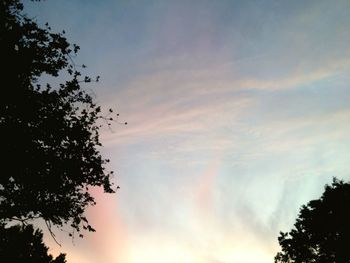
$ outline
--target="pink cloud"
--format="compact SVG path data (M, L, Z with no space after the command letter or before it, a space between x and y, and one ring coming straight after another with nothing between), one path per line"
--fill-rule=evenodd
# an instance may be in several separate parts
M90 234L89 243L89 249L94 250L94 254L98 256L95 262L128 262L129 254L129 242L127 226L119 214L118 209L117 198L113 195L104 194L100 188L92 190L97 202L97 205L89 210L88 215L91 223L95 228L97 232Z

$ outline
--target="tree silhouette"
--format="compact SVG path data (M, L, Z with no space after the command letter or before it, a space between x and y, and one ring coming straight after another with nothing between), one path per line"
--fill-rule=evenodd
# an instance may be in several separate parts
M42 232L39 230L34 230L32 225L23 226L17 225L7 228L2 225L0 227L0 262L23 263L66 263L65 254L61 254L54 259L52 255L48 254L48 248L44 244L42 240L43 236Z
M289 232L281 232L278 238L282 251L277 253L275 258L275 262L296 263L309 263L313 262L322 263L346 263L350 262L350 183L345 183L334 178L332 185L326 185L325 190L320 199L310 201L307 205L302 206L293 229Z
M4 224L14 220L24 223L35 218L43 218L50 229L52 224L60 227L68 223L76 231L85 230L94 231L84 214L86 207L95 204L95 200L88 191L90 186L103 187L105 192L114 193L111 178L112 172L108 172L105 167L108 160L103 158L98 150L101 145L99 138L100 121L113 121L111 109L108 116L102 115L100 107L94 101L93 96L81 87L82 84L93 81L90 77L81 75L72 59L79 50L78 46L69 44L63 33L53 33L47 24L42 27L23 13L23 5L17 0L3 0L0 4L0 30L1 80L4 84L0 98L0 133L2 140L2 148L0 186L0 223ZM69 79L58 85L42 84L39 78L45 74L60 81L64 78Z

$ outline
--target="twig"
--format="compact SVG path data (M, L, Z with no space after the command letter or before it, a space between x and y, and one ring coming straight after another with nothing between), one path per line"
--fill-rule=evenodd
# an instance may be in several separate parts
M46 225L48 229L50 234L56 243L57 244L61 247L61 244L56 240L55 235L52 231L51 228L51 224L49 220L44 220Z

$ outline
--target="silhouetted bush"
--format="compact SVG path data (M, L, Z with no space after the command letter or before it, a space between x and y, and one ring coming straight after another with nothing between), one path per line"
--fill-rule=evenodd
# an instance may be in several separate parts
M65 254L61 254L54 259L52 255L48 254L48 248L44 244L42 239L43 235L40 230L34 230L33 225L22 226L18 225L6 228L2 225L0 227L0 261L4 263L66 263Z

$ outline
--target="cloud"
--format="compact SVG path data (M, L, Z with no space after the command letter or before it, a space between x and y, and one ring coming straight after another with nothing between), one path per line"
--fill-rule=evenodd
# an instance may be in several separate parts
M70 262L78 262L91 263L103 261L104 262L129 262L129 247L128 226L119 214L118 203L117 197L105 194L103 194L103 189L96 188L91 191L93 195L96 199L97 205L93 207L89 207L87 211L87 218L89 219L89 223L96 229L96 232L90 233L88 232L84 233L84 238L77 237L78 233L72 241L68 236L68 234L57 231L58 237L62 243L62 247L58 248L50 239L46 239L53 254L57 255L60 252L67 253L67 260Z
M106 2L93 11L85 6L84 12L70 18L83 20L74 27L84 44L83 51L91 61L89 71L105 73L97 98L105 108L114 107L120 114L120 122L128 121L128 126L117 125L102 131L102 139L120 177L122 192L115 197L105 197L97 191L98 206L89 210L89 217L97 229L96 233L88 235L74 247L68 246L68 256L76 262L121 262L125 263L152 262L243 263L271 261L277 249L277 231L290 225L300 204L317 194L317 189L333 175L349 176L349 140L348 73L350 69L349 50L349 4L345 1L338 4L322 1L301 4L295 1L284 3L274 1L262 4L243 1L231 4L224 1L175 1L171 3L156 1L143 5L130 1ZM64 23L56 9L66 5L54 5L51 14L60 24ZM86 20L87 10L92 19ZM79 8L65 8L71 12Z

